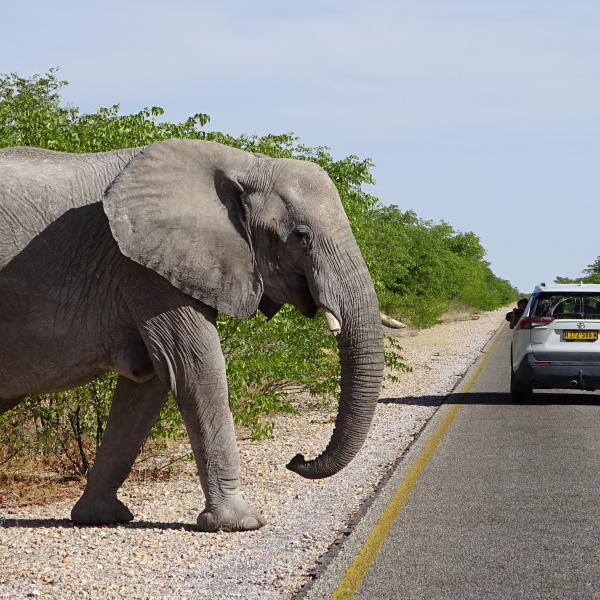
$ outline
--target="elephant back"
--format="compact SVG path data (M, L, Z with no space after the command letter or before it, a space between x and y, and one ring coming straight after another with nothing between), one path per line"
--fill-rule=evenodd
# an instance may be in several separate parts
M0 149L0 269L3 268L50 225L62 217L67 211L101 201L105 191L118 174L140 150L130 149L102 153L72 154L28 147Z

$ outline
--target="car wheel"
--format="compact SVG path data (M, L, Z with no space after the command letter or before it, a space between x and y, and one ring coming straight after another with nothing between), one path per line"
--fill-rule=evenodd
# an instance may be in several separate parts
M532 386L529 384L524 384L518 381L515 376L511 367L511 374L510 389L511 395L513 402L521 403L530 401L532 397Z

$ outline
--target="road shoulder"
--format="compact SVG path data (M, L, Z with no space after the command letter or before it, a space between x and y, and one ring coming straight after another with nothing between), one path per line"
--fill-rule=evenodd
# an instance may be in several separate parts
M399 458L390 473L380 485L376 496L364 504L353 528L330 549L322 561L323 567L317 575L314 581L295 596L295 600L321 600L325 598L351 598L353 590L357 589L395 519L422 470L458 411L459 406L450 401L441 405L416 438ZM502 325L486 344L479 357L471 366L449 395L467 393L474 384L490 352L498 340L503 329Z

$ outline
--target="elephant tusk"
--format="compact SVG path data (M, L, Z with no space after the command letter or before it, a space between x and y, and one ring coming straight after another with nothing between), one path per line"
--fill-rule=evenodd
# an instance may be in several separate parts
M384 313L380 313L381 321L382 324L388 327L398 329L405 328L406 326L405 324L392 318Z
M339 321L333 314L326 310L325 309L324 314L327 325L332 334L336 336L340 333L341 325Z
M325 318L328 327L335 337L338 335L341 329L341 325L337 318L330 312L325 310L324 313ZM397 320L392 318L384 313L380 313L381 323L386 326L392 328L399 329L407 327L405 324Z

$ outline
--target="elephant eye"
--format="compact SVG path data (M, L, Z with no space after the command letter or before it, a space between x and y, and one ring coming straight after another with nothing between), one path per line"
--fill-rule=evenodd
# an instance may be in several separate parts
M306 235L305 235L301 237L301 241L300 242L302 247L306 252L310 252L312 248L312 240Z
M298 226L295 230L293 234L306 254L310 253L312 249L313 243L313 236L312 232L308 227L304 226Z

